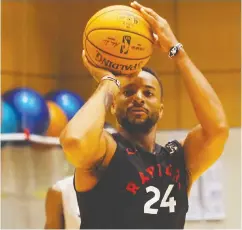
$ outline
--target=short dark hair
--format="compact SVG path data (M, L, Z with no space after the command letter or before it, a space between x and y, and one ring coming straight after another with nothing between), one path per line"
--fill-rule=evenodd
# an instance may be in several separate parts
M155 73L151 68L144 66L146 67L141 68L143 69L141 70L149 73L154 76L157 80L160 86L161 92L161 97L163 97L163 87L162 83L157 74L158 73Z

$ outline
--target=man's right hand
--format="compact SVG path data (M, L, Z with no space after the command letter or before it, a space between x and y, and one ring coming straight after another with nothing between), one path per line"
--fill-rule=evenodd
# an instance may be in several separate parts
M89 73L93 76L95 80L99 83L104 76L110 76L114 78L116 77L113 74L107 70L100 68L96 67L88 61L88 60L85 54L85 50L83 50L82 55L83 62L85 67L88 69Z

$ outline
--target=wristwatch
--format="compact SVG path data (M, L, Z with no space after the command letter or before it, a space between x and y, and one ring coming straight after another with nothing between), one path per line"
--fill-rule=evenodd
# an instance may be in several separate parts
M168 56L171 58L175 56L183 46L181 43L179 43L177 44L170 49Z
M120 81L113 77L106 75L108 76L104 76L101 80L101 81L105 80L109 80L115 82L115 83L118 87L120 90L120 84L121 86Z

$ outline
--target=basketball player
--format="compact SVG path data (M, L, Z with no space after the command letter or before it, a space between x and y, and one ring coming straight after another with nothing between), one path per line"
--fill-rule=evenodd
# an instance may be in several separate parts
M68 124L64 130L60 139L67 158L76 168L74 182L82 221L81 228L123 228L139 228L180 229L184 228L185 218L188 208L188 193L194 181L218 159L222 152L227 139L229 130L223 108L219 99L213 89L200 71L195 66L182 46L177 40L166 20L159 16L156 12L133 1L130 5L139 11L152 27L156 42L160 50L170 57L171 61L176 65L181 75L196 114L199 124L189 132L184 140L174 140L162 146L155 143L157 127L157 123L161 118L164 110L162 85L159 79L152 71L145 69L131 76L115 76L106 70L94 67L87 60L84 51L83 56L84 64L91 74L100 84L96 91ZM112 112L116 117L118 125L116 134L109 135L103 128L106 114L110 107Z
M52 186L48 191L46 198L46 218L45 229L79 229L81 221L77 201L76 195L73 184L73 176L71 176L59 181Z

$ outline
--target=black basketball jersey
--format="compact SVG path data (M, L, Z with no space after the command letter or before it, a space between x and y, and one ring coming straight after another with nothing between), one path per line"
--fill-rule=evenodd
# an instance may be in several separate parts
M119 134L112 134L117 144L117 148L110 163L97 184L93 189L87 192L76 192L81 218L81 228L88 229L101 229L111 228L115 229L140 228L152 229L156 228L163 229L180 229L184 228L185 218L188 208L187 185L187 177L182 146L176 141L169 142L163 147L156 144L155 154L146 151L141 147L133 145Z

